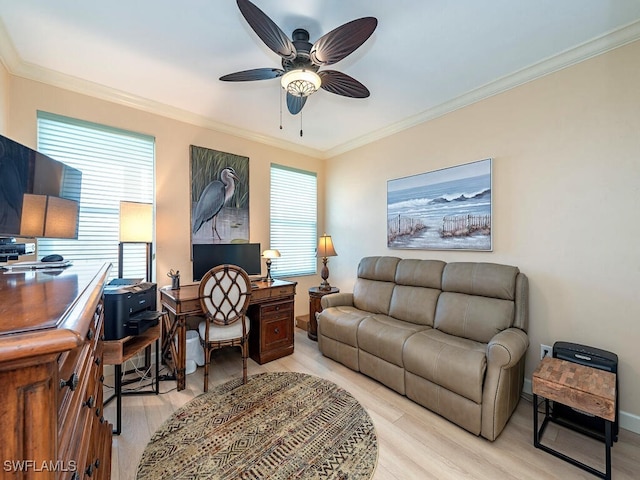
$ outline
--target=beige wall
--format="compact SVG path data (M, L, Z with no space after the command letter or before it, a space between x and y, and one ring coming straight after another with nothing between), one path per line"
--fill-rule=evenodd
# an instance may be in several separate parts
M628 413L623 420L629 429L640 430L640 221L640 42L634 43L403 132L330 160L327 169L327 231L332 234L339 256L331 259L332 284L350 290L359 258L366 255L393 255L401 257L442 259L446 261L482 261L518 265L530 278L530 348L527 356L526 375L529 379L538 361L541 343L552 345L556 341L572 341L616 352L619 357L621 409ZM492 253L387 249L386 243L386 181L482 159L493 157L494 249Z
M180 270L182 284L191 281L190 242L189 148L191 144L250 157L250 241L260 242L263 249L269 248L269 169L272 162L318 173L319 197L319 226L323 227L324 179L324 161L269 146L129 108L10 75L9 95L10 101L8 136L31 147L36 148L36 110L41 110L151 135L156 138L156 280L159 286L172 283L165 273L171 269ZM296 315L308 313L308 288L320 283L319 275L291 278L297 282ZM263 274L267 272L263 263Z

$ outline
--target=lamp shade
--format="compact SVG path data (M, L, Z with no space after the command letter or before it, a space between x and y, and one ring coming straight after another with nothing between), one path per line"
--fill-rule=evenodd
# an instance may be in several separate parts
M120 201L120 223L119 238L120 242L131 243L152 243L153 239L153 208L152 204L124 201Z
M77 233L79 209L79 203L76 201L48 195L24 194L23 199L20 234L26 237L55 238L77 238Z
M331 236L326 234L326 233L319 238L316 256L322 258L326 257L337 256L332 240Z
M264 258L272 259L275 258L279 258L281 255L279 251L275 249L271 249L263 251L262 256Z

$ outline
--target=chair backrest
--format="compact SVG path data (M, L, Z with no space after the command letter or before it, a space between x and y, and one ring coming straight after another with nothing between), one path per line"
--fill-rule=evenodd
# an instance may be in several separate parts
M200 301L202 310L206 313L208 318L216 325L230 325L244 316L249 304L251 293L251 283L247 274L241 267L234 265L219 265L208 271L201 280L199 290Z

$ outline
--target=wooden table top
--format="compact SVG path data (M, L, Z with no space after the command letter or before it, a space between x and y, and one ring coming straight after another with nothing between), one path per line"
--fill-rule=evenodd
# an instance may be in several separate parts
M615 417L616 387L616 375L611 372L586 366L556 358L545 357L541 362L533 374L532 381L532 387L533 393L608 420L614 421Z

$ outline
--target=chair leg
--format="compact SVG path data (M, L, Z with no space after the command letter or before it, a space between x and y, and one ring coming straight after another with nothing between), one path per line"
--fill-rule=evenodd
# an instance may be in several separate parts
M247 384L247 364L248 348L246 339L245 339L242 344L242 349L243 365L243 384Z
M211 351L208 345L206 345L204 351L205 362L204 369L204 392L208 392L208 384L209 366L211 359L210 360Z

